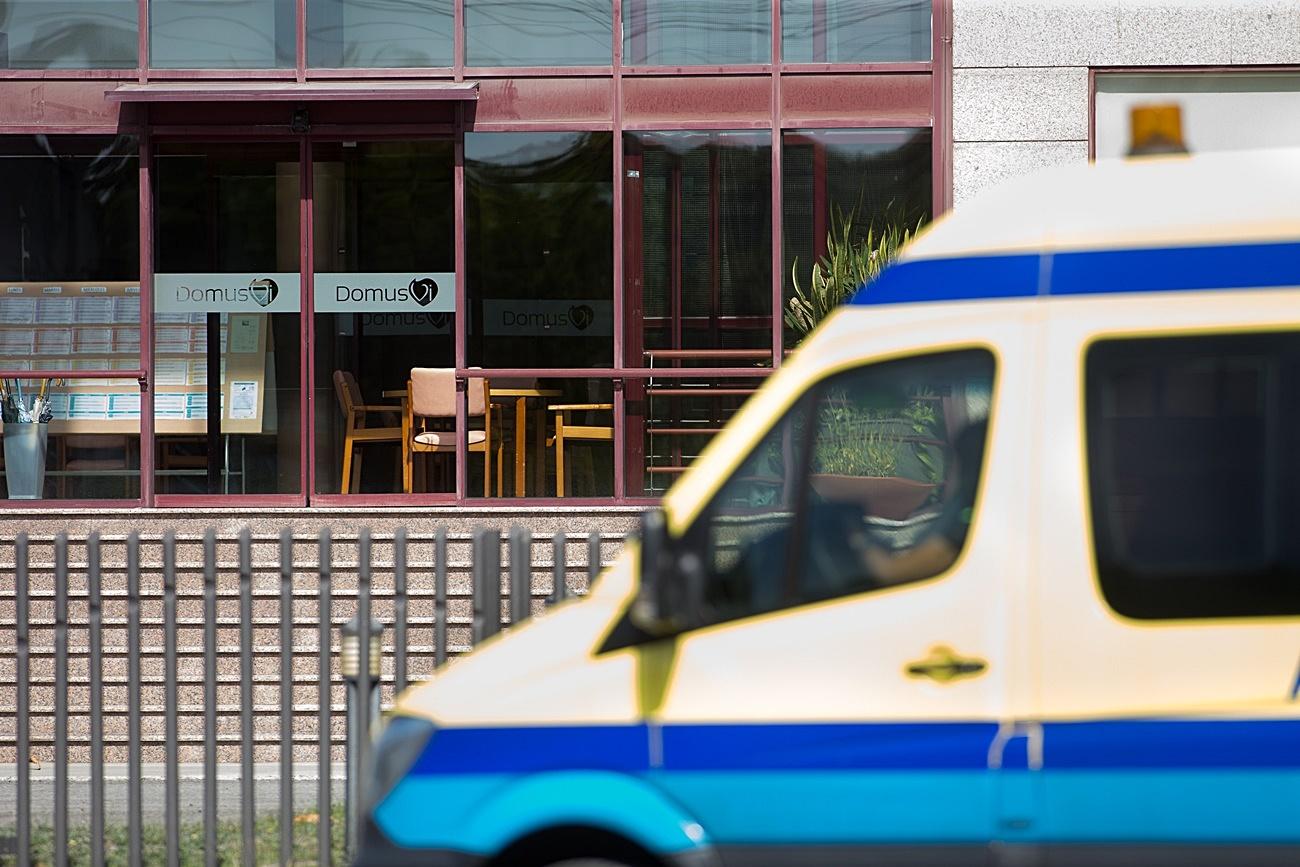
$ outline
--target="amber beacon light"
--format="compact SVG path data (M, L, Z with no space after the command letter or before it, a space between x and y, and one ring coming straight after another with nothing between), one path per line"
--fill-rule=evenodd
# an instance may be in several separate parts
M1140 105L1132 108L1130 117L1131 131L1130 148L1127 155L1131 157L1189 153L1182 135L1181 107L1176 104Z

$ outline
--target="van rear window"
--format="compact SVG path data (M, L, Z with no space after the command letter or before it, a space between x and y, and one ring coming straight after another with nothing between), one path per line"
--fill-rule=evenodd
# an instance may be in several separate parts
M1105 340L1092 345L1086 359L1086 428L1092 520L1098 577L1106 601L1121 615L1145 619L1244 617L1300 614L1300 375L1300 332Z

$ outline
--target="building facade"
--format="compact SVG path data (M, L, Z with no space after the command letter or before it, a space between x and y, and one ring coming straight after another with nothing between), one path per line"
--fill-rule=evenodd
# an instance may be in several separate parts
M847 219L850 234L921 223L1000 179L1043 165L1122 154L1131 103L1172 97L1182 101L1192 149L1300 142L1300 13L1287 3L926 0L239 0L13 0L0 11L0 371L6 392L47 399L45 455L18 447L23 420L7 417L5 527L89 528L121 509L114 521L283 523L535 520L539 510L620 530L678 476L799 338L783 321L785 303Z
M635 508L654 501L794 343L781 314L795 274L808 271L841 213L860 226L922 222L948 206L946 98L949 5L943 0L727 0L705 4L680 0L138 0L15 1L0 16L0 375L9 391L49 399L45 475L33 501L18 480L36 459L9 452L7 506L25 514L127 508L233 511L533 508L537 504Z

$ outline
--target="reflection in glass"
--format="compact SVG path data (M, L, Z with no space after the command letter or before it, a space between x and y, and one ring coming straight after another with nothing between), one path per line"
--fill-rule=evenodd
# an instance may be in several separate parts
M767 63L771 56L770 0L624 0L624 62L629 65L709 65Z
M625 273L630 272L629 285L640 287L640 296L629 301L631 308L643 310L643 321L631 325L629 363L644 363L643 350L670 349L759 349L771 346L771 138L768 132L674 132L626 133L626 167L641 174L628 180L631 194L628 218L631 224L625 240Z
M454 315L433 302L441 298L396 309L382 303L354 303L349 310L315 313L316 490L320 493L400 493L405 485L400 424L406 385L412 368L450 368L454 362ZM449 141L322 142L314 144L314 261L319 283L322 274L355 275L356 285L390 285L400 288L429 275L454 272L453 144ZM448 480L433 467L430 476L417 479L433 491ZM481 461L471 462L471 475L480 474ZM445 282L439 290L454 295L454 286Z
M609 0L465 0L466 64L473 66L569 66L588 65L607 66L612 63L612 7Z
M300 491L299 241L299 170L297 144L177 144L160 144L155 167L156 258L154 344L158 493L296 493ZM201 293L196 300L179 291L180 286L224 287L223 297ZM208 413L220 412L219 437L209 436ZM265 312L272 306L289 312Z
M79 68L135 68L137 61L138 37L136 0L10 0L0 5L0 68L19 69Z
M296 11L294 3L283 0L150 0L151 61L153 66L164 68L273 68L294 66L296 51Z
M0 184L7 205L0 209L0 280L6 288L0 298L0 368L12 370L131 370L139 367L140 321L138 231L138 145L133 137L68 136L0 137ZM52 419L47 429L44 483L39 483L31 461L16 455L21 431L36 435L34 428L11 426L9 451L23 466L6 469L8 496L18 496L24 484L16 477L26 470L32 487L26 492L50 498L134 498L139 496L139 387L134 377L60 382L26 380L20 386L28 411L44 386ZM4 390L16 393L20 385L11 379Z
M931 58L931 0L782 0L782 51L785 62L828 62L832 63L910 61L925 61Z
M783 233L785 298L792 297L792 269L797 269L801 287L809 284L813 263L827 252L827 235L842 217L852 218L851 240L859 243L874 226L876 237L885 225L914 229L920 221L929 219L932 205L931 131L919 129L815 130L786 131L783 135ZM786 346L794 346L798 336L786 330Z
M307 11L308 62L311 66L328 68L351 67L391 68L410 67L447 67L453 64L453 16L451 0L309 0Z
M465 141L467 291L469 307L469 363L491 368L609 366L613 359L612 246L612 136L608 133L580 132L572 133L466 133Z

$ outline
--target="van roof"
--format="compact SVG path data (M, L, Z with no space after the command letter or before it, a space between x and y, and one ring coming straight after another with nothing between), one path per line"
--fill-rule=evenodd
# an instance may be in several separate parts
M1300 286L1300 150L1287 149L1109 161L1052 168L1020 178L987 191L927 228L879 278L860 288L850 303L858 305L1107 293Z

